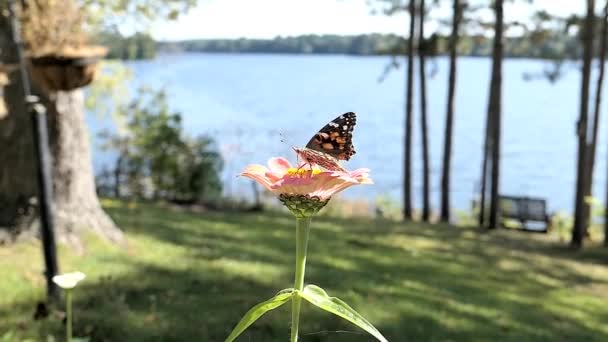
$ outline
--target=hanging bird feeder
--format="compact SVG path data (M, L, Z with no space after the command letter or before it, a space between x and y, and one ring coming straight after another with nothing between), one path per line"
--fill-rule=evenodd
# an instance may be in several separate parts
M107 53L107 48L100 46L83 46L78 48L65 49L61 52L37 54L28 58L30 71L33 81L40 87L46 91L52 92L59 91L68 91L88 85L94 80L98 67L98 63Z
M88 34L85 29L87 27L83 10L77 1L71 0L56 1L52 0L24 0L20 12L20 17L23 22L22 29L28 62L28 67L34 82L43 90L49 92L73 90L90 84L94 79L98 63L107 53L107 48L89 44Z

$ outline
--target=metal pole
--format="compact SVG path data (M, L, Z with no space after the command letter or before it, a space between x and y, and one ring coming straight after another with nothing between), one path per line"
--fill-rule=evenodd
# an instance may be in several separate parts
M51 155L49 149L49 143L47 127L46 111L45 107L41 104L38 97L31 94L31 90L26 63L23 52L23 44L20 34L20 24L17 15L15 0L10 0L10 9L12 22L13 40L17 46L17 50L24 93L27 112L32 118L35 148L37 163L38 199L39 205L44 258L46 268L45 273L47 284L47 292L49 300L55 300L59 298L59 291L56 285L52 281L52 277L58 273L54 227L53 195L51 165Z

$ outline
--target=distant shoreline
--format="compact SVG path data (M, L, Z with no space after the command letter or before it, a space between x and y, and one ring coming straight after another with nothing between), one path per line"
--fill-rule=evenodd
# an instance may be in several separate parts
M384 57L388 58L395 57L400 59L408 57L405 55L389 55L385 54L365 55L338 53L293 53L271 52L228 52L206 51L167 51L159 50L156 57L165 56L190 55L194 55L198 54L203 55L235 55L268 56L307 56L311 57L338 56L362 58L369 58ZM514 56L505 56L503 60L533 60L538 61L538 60L550 62L555 61L555 59L540 57ZM458 58L490 59L492 56L484 55L459 55ZM430 56L430 58L445 58L450 57L446 54L442 54L440 55Z
M330 35L306 35L287 37L277 37L273 39L199 39L176 41L162 41L156 42L156 50L160 53L179 52L267 54L304 55L337 55L360 56L406 56L407 40L403 37L393 34L379 34L375 33L352 36ZM528 36L506 37L504 52L505 58L525 58L555 60L565 58L573 59L578 57L578 49L579 43L575 37L549 34L550 38L540 42L532 43ZM493 38L481 35L460 37L458 52L460 56L481 57L487 57L491 55ZM430 35L421 46L427 56L441 56L448 55L449 37L438 35Z
M307 35L291 37L279 37L272 39L201 39L177 41L155 41L149 34L137 33L127 37L111 32L103 32L98 37L98 43L109 48L108 57L126 60L143 60L153 58L156 53L205 53L311 55L381 56L406 56L407 39L393 34L368 34L353 36L325 35ZM504 58L522 58L552 60L571 60L580 59L580 43L574 36L564 36L554 32L549 32L546 39L539 42L532 42L530 37L524 36L504 38ZM490 57L492 49L492 38L481 36L461 36L458 45L458 56ZM431 57L448 55L449 36L431 35L421 45L425 55Z

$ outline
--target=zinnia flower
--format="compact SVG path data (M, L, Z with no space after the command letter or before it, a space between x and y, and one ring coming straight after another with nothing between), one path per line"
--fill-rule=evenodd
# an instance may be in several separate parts
M323 170L305 165L296 168L291 165L287 159L276 157L269 160L268 167L256 164L247 166L241 175L253 179L275 194L279 195L279 199L297 216L309 216L319 211L329 200L333 195L354 185L365 184L372 184L373 182L369 176L369 170L364 168L353 171L335 171Z
M52 281L60 287L64 289L72 289L81 281L86 277L84 273L80 272L71 272L73 273L68 273L60 275L57 275L52 278Z
M226 340L232 342L248 327L263 314L284 304L290 299L292 303L291 324L291 342L298 342L298 337L301 303L303 299L320 308L343 318L360 327L371 334L382 342L387 341L377 329L345 303L334 297L329 297L323 289L314 285L304 286L304 280L309 231L312 216L325 206L333 195L354 185L363 184L372 184L368 169L360 169L353 171L348 171L339 165L337 160L333 163L322 163L327 168L321 169L317 166L311 166L319 163L308 162L294 167L284 158L277 157L269 160L268 167L261 165L248 165L240 175L253 179L278 196L281 201L296 217L295 275L293 288L282 290L275 297L258 304L248 311L242 319L236 325Z

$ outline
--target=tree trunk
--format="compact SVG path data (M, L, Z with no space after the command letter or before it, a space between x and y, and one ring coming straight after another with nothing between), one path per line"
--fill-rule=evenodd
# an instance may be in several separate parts
M487 179L487 152L489 123L486 119L486 132L484 138L484 143L482 151L482 161L480 186L479 195L479 201L478 205L479 209L478 218L478 225L483 228L485 221L486 187Z
M122 195L121 193L122 175L124 159L125 155L121 152L118 157L116 161L114 172L114 188L113 190L115 198L121 199Z
M490 208L488 227L490 229L497 228L498 223L499 203L500 159L501 135L501 130L502 84L502 71L503 49L503 0L495 0L495 33L493 51L493 60L491 90L491 97L488 114L493 117L493 125L491 151L492 156L491 173L491 185Z
M18 69L7 72L8 82L3 88L3 92L7 113L0 120L0 233L0 243L7 242L20 233L34 221L35 212L34 208L38 186L36 181L35 162L35 151L31 117L27 115L24 100L23 86ZM3 15L0 19L0 55L4 65L15 65L19 63L16 46L13 41L10 19Z
M95 192L88 133L84 116L84 102L82 90L52 94L46 104L48 113L51 148L53 155L53 184L55 200L57 235L60 241L78 242L76 232L83 230L92 230L102 236L117 242L123 241L122 233L102 210ZM10 82L4 89L4 96L9 114L0 120L0 196L0 227L13 237L26 232L36 232L36 218L38 213L36 175L36 163L34 151L31 117L25 110L22 82L17 71L9 74ZM3 64L13 64L17 62L16 49L12 40L9 19L5 16L0 16L0 50Z
M461 9L460 0L453 0L453 12L452 31L449 44L450 54L450 63L448 89L444 143L442 176L441 181L441 208L440 221L448 223L450 219L450 178L452 154L453 127L454 111L455 88L456 84L457 58L457 48L459 36L460 12Z
M58 92L51 95L47 105L49 116L51 136L51 146L53 153L53 181L57 214L57 226L60 234L68 236L86 229L91 230L114 241L122 240L122 233L102 209L95 191L94 173L92 167L89 135L85 120L84 105L84 95L81 89L67 92Z
M601 99L601 93L603 82L604 71L606 59L606 50L608 47L608 2L607 0L604 9L602 25L601 43L600 60L600 69L598 78L598 82L595 107L596 115L599 119L599 115L598 113L600 109ZM604 246L608 248L608 185L607 190L605 203L604 214L605 214L604 221Z
M492 117L488 115L486 121L483 150L482 157L482 166L480 190L480 196L479 211L478 222L480 227L484 227L486 220L486 200L488 180L488 173L490 153L491 139L492 139L491 132L493 132L493 126Z
M591 140L588 144L588 153L585 181L585 198L592 196L593 180L594 171L599 128L600 123L601 105L602 93L604 74L607 43L608 27L606 23L606 19L608 14L608 1L604 8L604 12L602 18L602 29L600 39L600 50L598 58L599 65L598 76L596 84L596 92L594 108L594 113L591 131L592 133ZM586 203L584 216L586 221L584 225L585 229L589 228L591 221L591 206Z
M411 186L412 182L411 175L412 166L411 162L412 148L412 128L413 106L413 91L414 69L414 60L415 22L416 17L415 8L415 0L410 0L409 7L410 20L408 44L407 71L406 80L407 78L406 91L405 126L404 143L404 191L403 195L404 209L403 217L404 221L413 219L411 192Z
M425 64L425 56L426 52L424 47L425 41L424 43L425 0L420 0L419 17L419 34L418 38L419 46L418 52L419 56L420 97L420 102L421 118L420 116L422 147L422 161L423 165L422 170L422 178L423 182L422 191L423 202L422 215L422 219L424 222L428 222L430 218L430 186L429 175L430 171L429 162L428 132L427 113L426 81Z
M36 163L31 116L27 115L24 100L23 86L18 69L8 73L9 83L3 87L3 91L7 112L0 120L0 243L9 241L32 225L36 215L35 206L37 187L35 167ZM3 64L15 66L18 62L17 50L12 40L10 22L6 16L0 16L0 53Z
M480 226L485 226L489 229L497 228L498 218L498 198L500 162L501 102L502 82L503 32L503 0L498 0L494 2L495 10L495 25L494 27L495 35L493 43L492 60L492 68L485 135L485 139L483 152L481 194L479 221ZM486 225L486 202L487 190L488 184L490 187L490 199L489 218Z
M574 249L582 247L585 230L585 225L586 221L585 216L586 207L585 200L585 182L587 161L588 155L587 143L589 86L591 73L591 62L593 51L594 12L595 0L587 0L587 13L584 23L582 35L583 45L583 64L581 86L580 111L578 125L578 149L577 172L574 224L572 234L571 245Z

